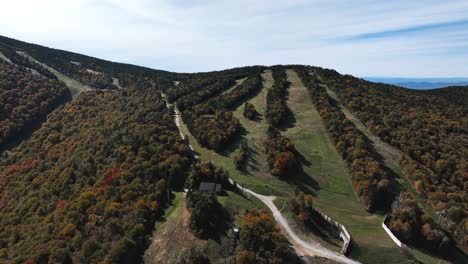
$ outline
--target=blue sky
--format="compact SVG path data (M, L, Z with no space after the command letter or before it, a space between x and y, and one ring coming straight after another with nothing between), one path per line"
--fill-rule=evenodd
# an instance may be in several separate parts
M197 0L193 1L171 0L17 0L13 1L1 0L0 34L48 46L77 52L110 60L131 63L161 69L184 72L208 71L247 65L298 64L318 65L358 76L431 77L468 77L468 1L425 1L317 0L231 0Z

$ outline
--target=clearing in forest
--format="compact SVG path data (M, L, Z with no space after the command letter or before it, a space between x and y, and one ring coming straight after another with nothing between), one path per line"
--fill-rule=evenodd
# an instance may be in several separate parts
M229 93L234 90L246 80L248 79L248 77L244 77L246 78L239 79L235 81L236 83L234 85L223 92L220 94L225 94Z
M305 175L300 178L309 177L316 181L317 188L311 191L315 194L314 205L323 212L344 225L351 234L353 241L351 252L351 258L367 263L403 263L407 261L407 257L403 255L401 251L392 241L381 227L383 216L368 213L358 199L353 190L351 180L344 162L330 141L325 127L310 98L309 92L300 79L296 72L292 70L287 70L288 80L291 84L289 91L288 105L292 113L292 126L284 131L285 135L293 141L302 158L302 165ZM308 186L303 187L306 191Z
M235 249L236 239L229 230L218 239L211 239L203 240L198 238L193 235L189 228L190 218L190 213L187 209L185 203L185 193L180 192L176 193L171 205L166 211L162 219L157 222L151 243L144 255L144 263L148 264L165 263L179 263L189 254L192 249L206 253L211 260L218 260L212 263L224 263L224 258L232 255ZM264 204L255 198L249 199L233 192L227 190L226 195L218 197L219 202L234 215L233 222L234 226L238 226L240 222L240 218L248 208L249 210L265 208Z
M51 67L42 62L38 61L31 56L25 52L21 51L17 51L18 54L34 62L39 64L54 74L57 78L59 80L65 83L68 88L69 88L71 93L74 98L82 92L88 90L94 90L93 88L87 85L82 84L82 83L63 74Z
M375 150L383 159L384 164L398 177L397 180L402 191L409 191L418 201L421 208L425 212L431 215L435 220L438 217L432 207L429 206L416 192L411 182L403 173L399 164L404 155L407 159L412 159L407 155L398 149L385 142L375 135L347 108L342 104L337 94L326 85L322 85L326 90L329 96L339 102L341 110L349 120L353 122L357 129L359 129L372 143ZM423 252L416 249L411 248L409 249L414 255L414 256L425 263L449 263L444 260Z
M206 162L211 161L218 167L225 169L233 180L237 181L243 186L263 195L289 196L295 191L289 184L274 177L268 173L268 165L265 153L263 147L263 142L266 138L268 125L263 116L267 90L272 86L273 80L271 72L267 71L262 75L264 82L263 89L254 97L248 101L254 105L261 116L255 121L251 121L247 119L242 115L243 109L243 104L234 111L234 115L239 119L241 124L246 130L244 135L221 153L216 152L202 147L191 134L182 119L180 120L182 133L187 136L191 145L193 146L194 150L201 160ZM233 157L238 154L240 140L247 140L250 150L249 164L246 171L240 171L234 166Z
M247 102L255 106L260 115L254 122L243 116L243 104L233 112L245 129L242 140L246 140L251 151L246 171L242 172L236 169L232 158L237 155L240 143L236 142L224 151L220 153L204 148L192 137L185 124L181 122L182 133L187 136L197 155L204 161L212 161L216 166L224 168L232 178L247 188L264 195L274 195L278 197L277 202L278 208L284 207L287 200L295 191L302 191L316 195L314 203L317 208L345 226L352 235L353 241L351 252L351 258L367 263L404 263L408 261L407 257L391 240L381 226L383 216L368 213L355 195L345 164L330 141L325 127L311 100L308 92L295 71L288 69L287 74L291 85L287 102L291 112L291 120L282 133L293 141L300 155L303 171L301 175L292 175L291 180L280 179L270 175L268 165L264 151L263 142L267 137L268 124L263 115L266 104L266 93L273 83L271 72L267 71L263 74L264 84L263 90Z

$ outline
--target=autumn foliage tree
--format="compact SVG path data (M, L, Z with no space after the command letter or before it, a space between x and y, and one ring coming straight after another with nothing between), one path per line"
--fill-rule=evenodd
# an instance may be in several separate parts
M468 87L449 87L441 89L427 90L413 90L391 85L370 82L348 75L342 75L335 71L326 69L314 68L315 72L321 76L325 83L334 89L341 102L351 111L376 135L386 142L396 147L405 153L408 158L403 158L401 166L406 176L412 180L418 194L429 203L432 208L439 211L444 210L452 212L442 221L447 221L448 230L463 249L468 249L466 226L468 222L467 199L461 199L465 194L467 186L466 182L468 167L467 159L468 153L468 111L466 105L468 98Z
M240 246L236 257L237 263L300 263L300 261L295 253L281 233L279 228L270 214L265 211L255 211L251 212L247 212L243 217L240 229Z
M290 198L288 201L288 206L290 210L294 215L299 220L303 222L309 222L312 218L313 215L315 211L313 207L313 198L311 195L307 195L301 192L295 196Z
M229 175L224 169L215 167L211 162L206 163L202 162L195 162L192 166L188 178L188 189L198 189L201 182L210 182L222 184L223 188L230 188Z
M287 80L286 69L282 67L277 66L272 68L272 72L274 80L273 86L268 90L266 99L267 103L265 111L265 117L272 127L277 127L284 123L287 119L289 114L289 110L286 102L287 96L287 92L290 85L289 81Z
M167 202L167 189L175 186L190 168L191 158L190 151L180 136L171 114L164 106L159 86L144 79L136 84L128 81L126 90L117 92L84 92L74 100L48 115L47 121L25 142L8 153L3 152L0 161L0 253L4 248L9 252L0 262L12 263L28 261L32 263L67 263L72 259L82 263L122 263L140 258L146 246L146 238L153 230L155 220L163 211ZM160 81L153 79L156 84Z
M304 232L311 232L323 238L339 239L340 230L334 225L327 221L313 206L313 197L302 192L300 192L288 199L288 207L293 216L293 219Z
M446 212L445 217L441 220L447 223L448 229L458 243L464 246L468 246L468 219L467 221L468 212L466 211L467 203L466 199L463 199L464 196L460 189L455 186L449 185L443 182L441 178L435 173L423 165L415 161L406 158L402 160L401 165L403 171L413 182L416 191L434 210Z
M27 69L23 67L19 67L0 60L0 147L8 140L14 139L29 130L34 124L38 124L48 114L62 103L66 101L70 96L69 92L64 83L54 80L50 80L44 77L33 74Z
M447 248L450 241L443 231L439 228L430 215L423 213L416 201L409 193L402 193L395 201L392 207L392 211L390 215L389 226L393 233L404 242L417 245L441 252Z
M268 156L268 162L270 166L271 170L270 172L274 175L284 177L290 177L298 168L298 163L296 159L296 151L294 145L291 140L283 136L279 131L274 128L270 128L269 137L264 143L265 150Z
M233 161L235 166L238 170L244 170L247 164L249 156L249 151L250 153L249 147L247 141L243 140L240 144L240 146L239 153L233 157Z
M176 101L179 110L183 110L183 119L194 137L203 146L216 151L221 151L238 137L241 131L241 126L238 119L234 116L232 111L245 100L252 96L256 95L262 88L262 80L258 72L258 68L243 68L238 70L237 74L233 76L234 72L225 73L224 78L231 78L235 76L239 77L241 74L248 74L248 78L240 84L229 83L232 89L225 91L229 87L225 86L215 90L218 92L211 92L211 87L204 87L198 91L180 98ZM205 94L209 94L203 99L197 100L197 94ZM218 73L210 78L219 78ZM209 75L204 77L209 78Z
M256 110L254 105L248 102L244 104L243 116L250 120L254 120L259 114Z
M216 195L208 192L190 191L187 195L187 207L191 213L189 226L194 235L201 238L215 237L224 232L230 222L230 218L229 214L218 201Z
M208 148L219 151L223 149L223 147L230 143L239 134L240 126L239 120L233 116L232 112L217 112L212 115L203 115L196 117L193 121L186 116L187 123L193 135L199 143Z
M391 189L391 179L383 164L378 160L377 155L369 140L343 113L337 103L328 94L315 75L311 75L310 68L304 67L298 67L296 70L309 91L312 101L316 107L329 133L330 138L346 163L352 178L354 190L368 210L373 210L377 208L388 208L392 200L394 195Z

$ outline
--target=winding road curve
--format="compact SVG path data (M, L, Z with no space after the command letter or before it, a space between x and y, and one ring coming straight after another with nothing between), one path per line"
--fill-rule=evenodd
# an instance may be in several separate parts
M175 123L178 128L179 132L180 135L183 140L185 140L185 136L182 132L180 125L180 113L177 107L175 105L174 107L174 113ZM194 149L191 144L188 144L192 152L195 159L199 159L199 156L195 153ZM169 105L167 101L166 102L166 106L169 107Z
M246 192L254 196L264 203L272 212L275 219L281 227L282 229L292 241L292 244L295 246L296 250L305 255L314 256L318 256L326 258L331 259L338 262L345 263L355 264L360 262L352 260L341 254L336 253L322 246L318 243L313 244L305 241L298 237L293 231L289 225L287 221L272 201L277 197L271 196L267 196L261 195L250 190L242 187L239 184L238 187L242 189Z
M322 246L318 243L313 244L305 241L298 237L293 231L289 225L287 221L272 201L277 197L273 196L265 196L257 193L249 189L245 188L238 184L237 183L237 188L257 198L265 204L271 211L275 219L296 249L300 254L311 256L318 256L333 260L342 263L356 264L360 262L358 262L348 258L345 256L332 251ZM174 115L175 123L179 130L180 135L184 140L186 135L183 135L180 124L180 113L178 109L174 105ZM189 146L193 153L195 158L199 159L198 155L195 154L193 148L189 143ZM162 96L166 101L166 105L169 109L170 105L167 101L166 97L163 93ZM232 179L229 179L232 185L234 183Z

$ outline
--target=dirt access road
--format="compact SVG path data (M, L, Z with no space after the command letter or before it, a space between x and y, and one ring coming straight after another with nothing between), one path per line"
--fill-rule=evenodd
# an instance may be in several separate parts
M265 196L252 191L252 190L245 188L238 184L237 183L237 187L247 193L257 198L265 204L271 211L275 219L280 226L283 232L290 241L294 247L296 251L300 254L311 256L318 256L322 257L343 263L356 264L360 262L352 260L341 254L336 253L330 250L325 248L318 243L313 244L305 241L299 238L292 230L287 221L272 201L277 197L273 196ZM174 117L175 123L179 130L180 135L184 139L185 137L182 132L180 122L180 113L176 107L174 107ZM169 109L170 106L164 94L163 93L163 98L166 99L166 105ZM193 147L189 144L190 150L194 151ZM194 156L197 160L199 158L194 152ZM229 179L231 183L235 183L230 179Z
M330 259L338 262L354 264L359 262L352 260L341 254L336 253L322 246L318 243L313 244L305 241L299 238L292 230L287 221L272 201L277 197L271 196L267 196L261 195L250 190L242 187L238 185L239 188L248 193L254 196L264 203L271 211L275 219L280 226L283 231L288 237L298 253L311 256L318 256Z

